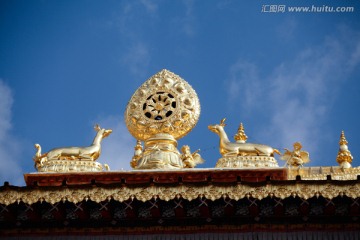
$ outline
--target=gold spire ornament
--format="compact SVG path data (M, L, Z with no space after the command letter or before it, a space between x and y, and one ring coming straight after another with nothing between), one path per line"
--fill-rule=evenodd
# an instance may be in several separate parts
M339 164L341 168L349 168L353 167L351 165L353 158L350 151L348 149L348 143L345 137L344 131L342 131L340 137L339 145L339 149L338 154L336 160Z
M109 166L105 164L104 167L99 163L95 162L99 157L101 153L101 141L112 133L112 129L105 129L96 124L94 128L97 133L91 145L87 147L71 147L57 148L53 149L46 153L42 154L40 144L35 144L35 147L37 150L33 159L35 163L35 168L40 172L75 172L92 171L96 171L109 170Z
M286 165L289 167L303 167L303 165L309 162L310 162L309 155L309 153L305 151L302 151L302 146L300 142L295 142L293 145L293 151L288 150L290 149L285 148L285 152L281 157L281 159L286 161Z
M184 164L182 156L177 148L177 140L188 134L196 124L200 115L200 105L199 100L195 91L186 81L179 76L169 71L164 69L151 77L142 84L135 92L129 101L124 116L127 127L129 131L136 139L144 142L144 147L140 150L135 148L135 153L130 165L136 169L179 169L190 166L194 166L197 164Z
M240 139L235 142L230 142L224 128L226 126L225 122L225 118L220 121L220 124L210 125L208 127L209 130L217 134L220 138L219 149L222 158L220 158L216 164L216 168L242 168L246 167L250 168L257 167L278 167L278 164L274 156L275 153L280 155L281 154L278 150L266 145L260 144L249 143L245 143L247 136L245 135L243 126L241 124L237 135L235 135L235 139Z
M245 143L248 138L246 134L245 133L243 123L240 123L240 126L239 126L237 134L234 136L234 140L239 143Z

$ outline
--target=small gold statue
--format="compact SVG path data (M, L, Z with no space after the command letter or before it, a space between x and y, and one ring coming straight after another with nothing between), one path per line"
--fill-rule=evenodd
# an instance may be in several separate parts
M245 141L237 142L230 142L224 128L226 126L225 122L226 118L221 120L220 124L212 125L208 126L209 130L219 135L220 139L220 144L219 148L220 152L223 156L232 155L239 156L264 156L273 157L274 153L281 154L278 150L266 145L261 144L245 143Z
M348 145L348 143L345 137L344 131L342 131L340 137L339 146L340 144L338 154L336 159L339 164L341 168L351 168L351 164L353 159L353 157L348 149L347 143Z
M100 156L101 150L101 141L112 133L112 129L105 129L101 128L97 123L94 128L97 132L97 133L91 145L87 147L73 147L57 148L53 149L46 153L42 154L40 144L35 144L35 147L37 150L33 159L35 163L35 167L38 171L47 172L45 171L57 172L61 171L65 172L72 171L98 171L103 169L102 165L97 163L91 164ZM104 169L109 169L108 165L105 165ZM90 163L83 163L88 162Z
M305 151L301 151L302 147L301 143L299 142L297 142L293 144L294 151L291 151L286 148L285 147L285 152L281 157L281 159L286 161L286 165L289 167L303 167L304 164L310 162L309 155L309 153Z
M192 153L191 154L190 148L188 145L184 145L181 149L182 154L181 157L182 160L184 164L184 168L194 168L196 165L204 162L204 160L203 160L198 152L200 151L199 149Z
M230 141L224 129L225 125L225 118L221 120L220 124L210 125L208 126L209 130L215 133L220 137L219 150L222 156L216 164L216 168L241 168L246 167L250 168L257 167L278 167L278 164L274 156L275 153L280 155L281 154L278 150L266 145L250 143L246 143L247 137L245 133L243 125L241 124L235 137L236 142L230 142Z

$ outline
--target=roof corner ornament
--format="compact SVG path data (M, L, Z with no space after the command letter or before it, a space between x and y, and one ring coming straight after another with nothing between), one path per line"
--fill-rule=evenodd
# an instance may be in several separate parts
M351 165L353 158L350 151L348 149L348 143L345 137L344 131L342 131L340 137L339 145L339 149L336 160L339 164L341 168L345 169L353 167Z
M216 164L216 168L223 168L264 167L278 167L278 164L274 156L275 153L281 155L281 154L278 150L266 145L250 143L246 143L247 137L244 131L243 125L241 123L235 138L236 142L230 142L230 141L224 129L226 125L225 123L226 117L220 121L220 124L210 125L208 127L209 130L215 133L220 137L219 150L222 156Z
M297 168L303 167L303 165L309 162L310 162L309 153L305 151L302 151L302 146L300 142L295 142L293 145L293 151L288 150L290 149L285 148L285 152L281 157L281 159L286 161L286 165L291 168L292 167L299 167Z
M197 164L202 162L200 155L196 152L189 155L187 147L183 148L186 153L181 154L177 148L177 140L186 135L194 128L198 121L200 114L200 105L199 100L195 91L186 81L179 76L169 71L164 69L151 77L142 84L135 92L132 96L127 106L124 117L128 130L137 140L133 157L129 165L135 169L179 169L193 167Z
M101 153L101 141L112 133L112 129L105 129L96 124L94 128L97 133L91 145L87 147L69 147L57 148L53 149L46 153L42 154L40 144L35 144L35 147L37 150L33 158L35 164L35 168L40 172L81 172L88 171L92 172L96 171L109 170L109 167L106 163L103 167L100 163L95 162L99 157Z

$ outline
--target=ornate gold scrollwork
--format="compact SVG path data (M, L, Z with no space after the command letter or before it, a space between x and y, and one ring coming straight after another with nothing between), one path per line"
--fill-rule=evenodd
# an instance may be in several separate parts
M303 183L275 184L266 184L255 188L251 186L244 184L221 186L209 184L203 186L188 184L173 186L158 186L154 185L146 187L103 187L61 188L51 189L53 188L40 189L42 188L34 189L29 188L21 189L3 189L0 193L0 204L9 205L13 203L21 201L28 204L32 204L39 201L44 201L52 204L66 200L70 202L77 203L87 199L97 202L101 202L111 198L117 201L123 202L131 198L135 198L141 201L148 201L156 197L162 200L168 201L176 198L180 196L185 199L190 201L202 196L208 199L215 200L227 196L231 199L238 200L248 196L258 199L262 199L271 196L283 199L292 196L299 196L300 198L307 199L320 195L326 198L331 199L341 195L345 195L352 198L356 198L360 197L360 183L354 183L349 186L348 184L334 184L328 183L324 184L311 182L301 182Z

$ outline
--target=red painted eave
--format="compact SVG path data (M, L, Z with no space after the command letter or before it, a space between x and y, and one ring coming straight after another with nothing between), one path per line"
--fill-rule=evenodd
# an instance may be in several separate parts
M84 185L97 183L104 184L115 184L117 183L129 185L136 184L149 184L153 183L166 184L197 183L226 183L247 182L262 182L268 180L287 180L287 168L270 168L268 169L202 169L159 171L161 170L129 171L88 172L54 173L34 173L24 174L24 178L27 186L52 186L75 185Z

